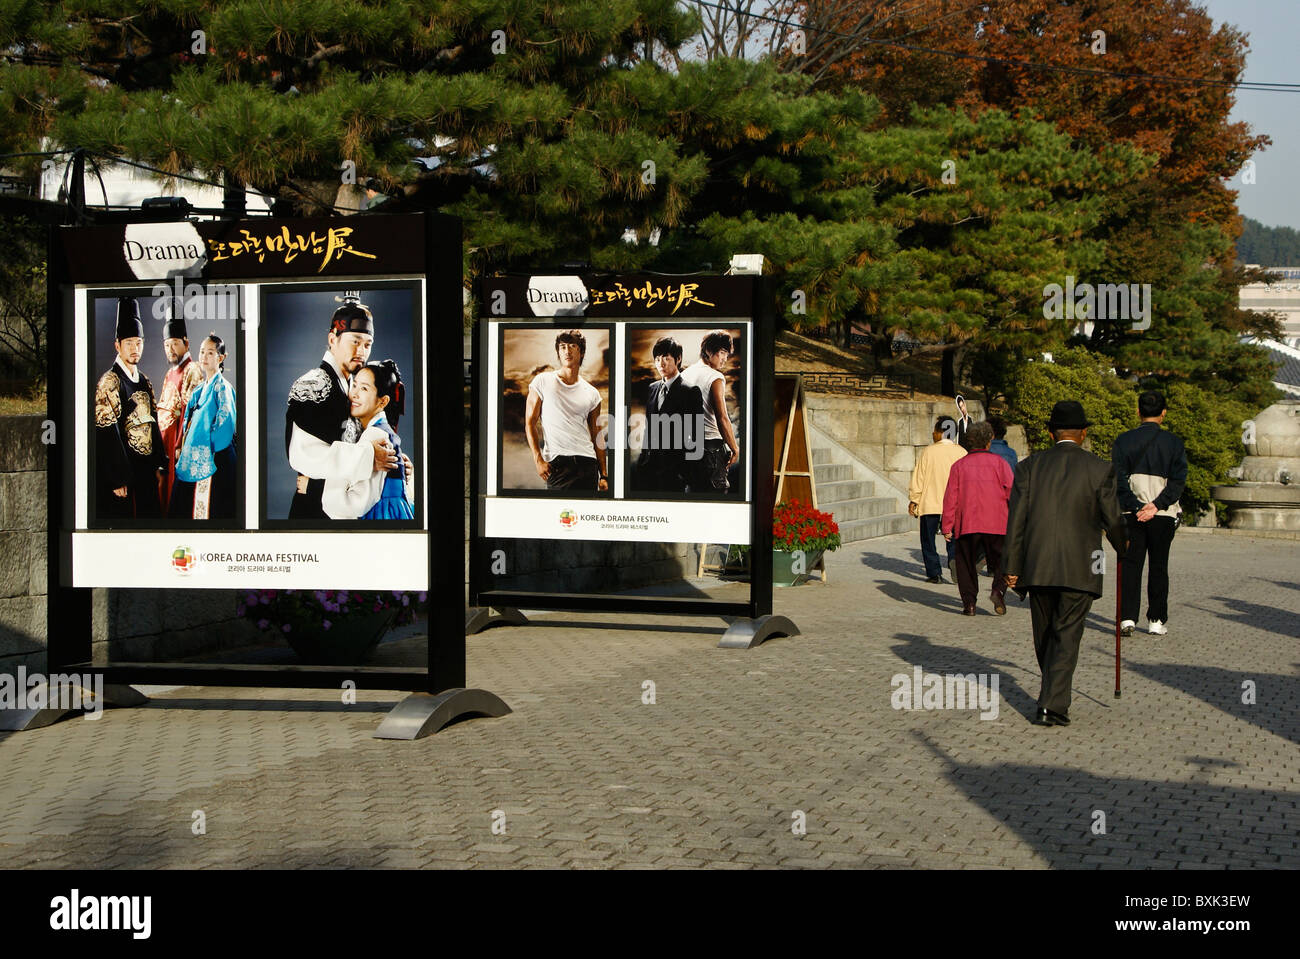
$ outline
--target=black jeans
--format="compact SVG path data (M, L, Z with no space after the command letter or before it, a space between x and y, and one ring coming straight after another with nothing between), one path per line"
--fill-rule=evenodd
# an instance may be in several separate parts
M550 461L550 470L547 481L547 489L557 489L576 488L594 491L598 489L599 474L597 460L593 457L565 456L557 456Z
M705 440L703 454L700 460L694 464L694 474L691 486L694 492L713 491L726 493L729 489L728 467L731 451L724 440Z
M1147 619L1168 623L1168 591L1169 587L1168 558L1176 527L1174 518L1157 515L1145 523L1138 522L1134 516L1126 515L1129 540L1129 548L1123 560L1121 619L1137 622L1140 608L1142 574L1145 561L1149 558L1147 597L1148 601Z

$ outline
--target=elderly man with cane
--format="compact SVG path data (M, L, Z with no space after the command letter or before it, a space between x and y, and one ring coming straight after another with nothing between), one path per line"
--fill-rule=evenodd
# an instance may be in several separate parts
M1044 726L1069 725L1072 680L1087 614L1094 600L1102 594L1104 562L1101 531L1121 557L1127 549L1125 522L1118 503L1115 467L1081 448L1090 425L1079 402L1063 401L1055 404L1047 426L1056 444L1052 448L1036 453L1018 466L1011 495L1004 561L1007 581L1022 597L1029 593L1035 648L1042 678L1034 724Z

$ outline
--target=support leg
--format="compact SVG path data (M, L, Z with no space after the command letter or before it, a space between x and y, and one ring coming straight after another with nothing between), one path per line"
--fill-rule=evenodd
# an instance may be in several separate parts
M501 717L512 711L508 705L493 693L479 689L455 688L436 694L417 692L409 695L392 709L374 733L373 738L412 740L422 738L435 733L457 718L473 716Z
M85 704L95 705L95 691L81 685L61 685L52 690L46 683L27 692L27 698L45 702L47 706L1 709L0 714L0 731L22 731L46 727L67 716L95 712ZM143 705L149 698L129 685L104 685L102 692L102 708L118 708Z
M465 632L467 636L475 634L493 626L502 625L525 625L529 622L524 615L517 609L512 607L468 607L466 615L466 623Z
M791 620L784 616L776 615L764 615L755 619L743 618L732 623L724 633L717 648L752 648L775 636L795 636L801 633Z

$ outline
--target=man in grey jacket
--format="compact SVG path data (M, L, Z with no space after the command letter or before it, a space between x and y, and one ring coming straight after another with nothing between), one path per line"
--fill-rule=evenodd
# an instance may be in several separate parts
M1188 467L1184 443L1179 437L1160 428L1166 413L1166 398L1159 392L1150 391L1142 394L1138 402L1141 424L1135 429L1120 435L1112 446L1112 460L1117 474L1119 502L1125 514L1130 545L1122 565L1121 632L1131 636L1139 614L1143 566L1149 557L1148 591L1148 632L1152 635L1166 635L1168 619L1168 558L1181 509L1179 501L1185 487Z
M1072 680L1087 614L1094 600L1102 594L1104 559L1101 538L1102 530L1119 555L1126 551L1125 528L1117 497L1115 467L1081 448L1089 423L1079 402L1065 401L1056 403L1047 426L1055 441L1053 448L1035 453L1017 467L1010 499L1004 562L1007 584L1030 597L1034 642L1042 679L1034 723L1045 726L1069 725Z

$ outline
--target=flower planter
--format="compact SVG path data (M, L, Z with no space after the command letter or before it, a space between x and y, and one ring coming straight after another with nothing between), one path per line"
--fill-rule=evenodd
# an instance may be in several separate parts
M773 585L778 587L785 586L794 586L807 579L809 571L814 567L825 550L804 550L801 564L802 572L795 572L794 568L800 557L794 552L773 549Z
M369 613L353 613L332 619L330 630L323 629L319 623L307 626L296 623L284 637L304 664L321 665L360 665L368 658L385 634L390 630L399 610L391 608Z

